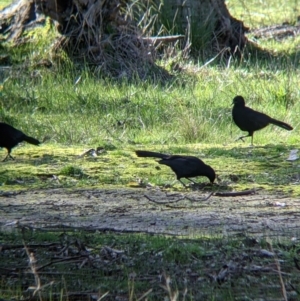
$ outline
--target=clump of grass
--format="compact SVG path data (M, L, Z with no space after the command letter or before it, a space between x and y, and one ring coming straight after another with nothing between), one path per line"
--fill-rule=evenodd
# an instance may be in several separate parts
M204 118L204 116L195 116L189 116L188 112L185 113L187 114L183 114L184 118L184 122L179 126L178 130L179 134L186 143L192 143L196 141L205 141L210 131L210 126L209 121Z
M81 178L84 176L84 173L81 167L79 167L71 165L67 165L62 168L59 173L61 175L68 176L72 177Z

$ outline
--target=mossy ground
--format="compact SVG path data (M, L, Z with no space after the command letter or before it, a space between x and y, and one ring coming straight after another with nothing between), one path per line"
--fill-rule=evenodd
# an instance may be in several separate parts
M1 190L5 191L23 189L34 189L60 187L78 187L113 188L138 186L149 183L162 188L166 187L182 191L187 190L176 179L174 173L167 167L158 164L155 159L147 158L138 158L133 151L145 147L140 145L105 150L97 156L88 155L79 156L90 148L86 146L67 146L48 144L46 143L38 147L24 145L13 149L13 155L16 161L10 160L1 163L0 177ZM215 169L219 178L215 190L234 190L238 191L255 188L262 188L270 192L279 190L295 197L300 196L299 174L297 161L291 162L287 161L291 149L297 149L297 145L272 144L252 147L246 142L238 142L225 145L207 145L193 144L146 147L146 149L163 152L198 156ZM207 182L207 178L200 177L195 181L202 182ZM5 151L1 153L4 157Z

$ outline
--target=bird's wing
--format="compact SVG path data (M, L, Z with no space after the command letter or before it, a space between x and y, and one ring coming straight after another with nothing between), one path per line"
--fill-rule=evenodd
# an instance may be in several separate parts
M1 123L0 126L0 145L3 147L8 147L10 148L15 146L20 142L23 140L24 134L20 131L9 125L4 123Z
M159 161L159 163L166 165L172 168L174 172L182 173L184 171L182 170L187 170L191 172L198 170L200 166L205 165L201 160L196 157L190 156L171 155L173 156L171 156L167 157Z
M239 126L241 130L248 131L251 129L250 132L258 130L263 128L269 124L270 117L269 116L265 114L251 109L252 108L245 107L235 111L235 113L233 116L235 123Z

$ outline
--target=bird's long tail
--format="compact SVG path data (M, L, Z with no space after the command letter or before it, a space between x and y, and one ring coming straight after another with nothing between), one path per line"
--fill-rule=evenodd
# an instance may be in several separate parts
M40 143L38 140L32 137L26 136L26 134L23 140L31 144L35 145L39 145Z
M135 152L138 157L147 157L162 158L169 157L169 155L156 152L146 151L142 150L139 150L135 151Z
M289 130L293 130L293 127L288 124L278 120L271 118L270 123L278 126L285 129L291 131Z

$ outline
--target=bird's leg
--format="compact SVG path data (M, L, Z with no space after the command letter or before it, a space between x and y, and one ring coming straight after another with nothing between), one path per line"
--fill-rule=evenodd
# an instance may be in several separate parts
M242 140L244 143L244 139L243 138L250 136L248 135L244 136L242 136L236 139L235 141Z
M197 185L200 184L196 182L189 178L185 178L187 179L193 183Z
M5 162L9 156L10 153L8 149L7 148L7 153L6 157L1 161L4 162Z
M15 160L11 155L11 150L7 150L7 154L6 157L1 161L3 162L7 160L8 158L12 158L10 159Z
M235 141L242 140L244 142L243 138L250 137L252 137L252 144L253 142L253 133L250 133L249 131L248 135L242 136L235 140Z
M8 152L7 156L9 157L13 160L15 160L11 155L11 150L12 152L11 148L8 148L7 150Z
M7 156L1 161L3 162L7 160L8 158L12 158L10 159L15 160L14 157L13 157L9 154L5 155Z
M179 179L176 179L181 182L184 187L187 188L187 185Z

